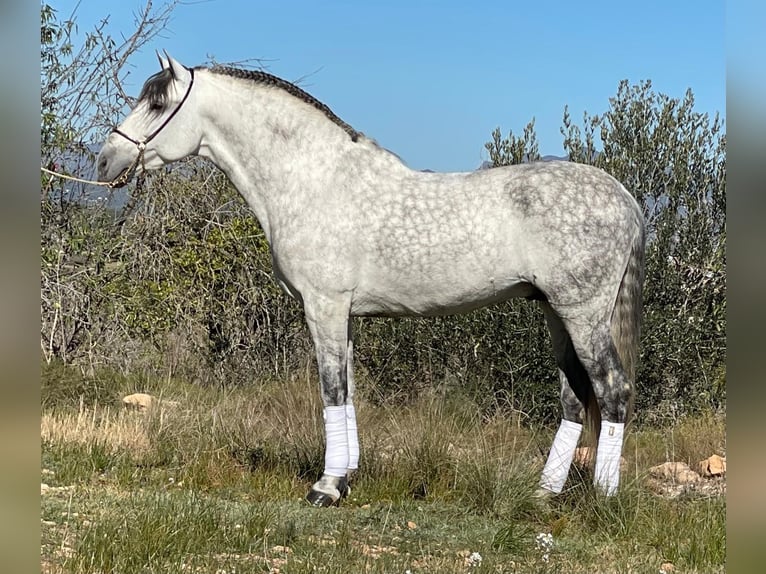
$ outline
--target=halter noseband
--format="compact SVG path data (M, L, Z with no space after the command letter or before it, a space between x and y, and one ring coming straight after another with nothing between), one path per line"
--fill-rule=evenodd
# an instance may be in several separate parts
M137 140L126 134L117 127L113 128L112 132L121 136L137 146L138 150L138 154L133 162L125 172L113 181L109 182L108 187L112 188L121 186L127 184L132 177L139 163L143 164L144 152L147 144L159 134L169 123L181 108L187 99L191 91L194 81L194 68L186 68L190 72L191 78L187 90L180 102L167 118L162 123L162 124L142 140Z

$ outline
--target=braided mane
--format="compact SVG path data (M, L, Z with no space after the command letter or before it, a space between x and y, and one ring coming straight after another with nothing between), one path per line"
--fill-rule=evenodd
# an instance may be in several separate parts
M271 74L258 70L247 70L225 66L217 65L210 68L202 67L196 69L205 69L213 73L225 75L241 79L245 79L284 90L291 95L303 101L324 113L326 117L343 129L351 138L354 142L358 141L362 134L341 119L326 105L294 84Z

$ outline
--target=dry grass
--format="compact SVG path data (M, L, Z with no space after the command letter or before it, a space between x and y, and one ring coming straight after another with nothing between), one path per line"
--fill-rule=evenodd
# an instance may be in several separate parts
M63 411L43 413L41 419L41 438L44 443L70 444L84 446L94 444L102 445L110 453L126 452L141 455L148 453L151 448L145 417L141 412L97 406L86 407L81 402L76 412Z
M548 506L539 506L532 495L554 429L531 429L499 411L487 418L472 400L430 392L406 408L377 406L358 400L362 450L361 468L351 496L340 509L307 509L301 498L323 467L323 435L316 381L307 375L229 391L169 381L139 389L134 385L116 385L112 404L119 404L120 393L163 389L163 399L179 402L176 408L155 408L143 413L83 401L44 409L41 421L44 480L54 486L42 497L43 569L50 573L119 572L177 572L181 564L195 572L425 572L653 572L665 561L673 562L679 571L723 572L725 501L721 498L668 500L657 496L642 483L647 468L671 456L686 457L693 463L725 447L724 420L713 415L681 420L669 430L635 430L630 433L625 453L629 463L623 489L617 499L605 501L595 494L587 477L570 476L569 492ZM548 563L534 542L539 532L552 532L556 541ZM473 551L484 557L481 565L467 563Z

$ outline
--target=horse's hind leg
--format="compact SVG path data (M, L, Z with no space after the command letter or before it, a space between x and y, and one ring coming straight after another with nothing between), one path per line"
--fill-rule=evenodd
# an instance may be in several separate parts
M541 306L544 312L551 336L554 354L558 366L561 389L560 397L563 414L561 423L555 437L540 480L539 496L546 496L552 493L557 494L563 490L580 436L582 432L584 408L589 403L590 383L586 372L576 355L571 340L561 320L547 302L542 302Z
M353 367L353 343L352 322L349 318L347 336L347 391L345 403L346 421L348 442L349 460L347 470L347 487L346 492L341 494L347 494L351 491L348 485L352 476L358 468L360 452L355 408L353 401L354 393L355 389Z
M324 471L322 477L312 486L306 498L314 506L329 506L338 502L347 490L347 477L352 456L349 439L356 441L356 425L353 417L353 432L349 433L347 402L350 398L348 361L350 348L349 341L349 302L340 296L336 299L303 297L307 322L315 344L324 410L326 446ZM358 443L355 448L358 461Z
M566 376L563 371L559 370L559 376L561 384L561 401L564 412L541 475L537 495L543 497L561 493L565 484L574 455L583 429L581 412L582 406L570 387Z
M601 421L596 460L594 482L607 495L616 494L619 484L620 461L623 443L624 429L632 400L632 386L623 367L613 340L609 324L601 323L590 329L583 328L580 322L580 329L572 325L567 325L578 358L588 374L600 411Z

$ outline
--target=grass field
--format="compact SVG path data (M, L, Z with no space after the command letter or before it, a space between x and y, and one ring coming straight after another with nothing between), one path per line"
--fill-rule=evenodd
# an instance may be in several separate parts
M646 477L648 467L670 460L694 463L715 453L725 454L725 425L722 416L705 415L683 419L666 429L632 429L625 446L626 466L619 495L606 500L593 490L587 469L572 472L566 493L543 505L532 496L555 429L533 429L505 408L486 416L467 398L435 392L404 408L373 406L361 400L357 407L362 445L361 469L350 496L339 508L313 509L302 498L323 467L323 435L317 382L309 374L230 391L172 381L128 379L108 374L88 379L57 366L42 368L41 571L47 573L329 573L650 572L724 572L726 498L700 489L672 497L658 495ZM123 394L149 392L165 401L144 412L125 410L119 402Z

